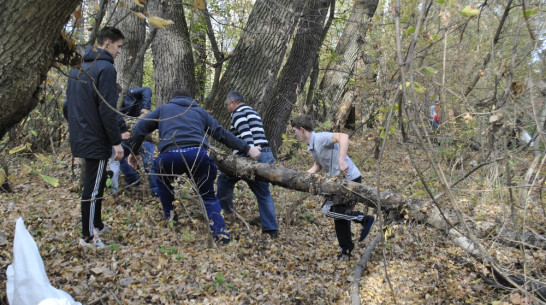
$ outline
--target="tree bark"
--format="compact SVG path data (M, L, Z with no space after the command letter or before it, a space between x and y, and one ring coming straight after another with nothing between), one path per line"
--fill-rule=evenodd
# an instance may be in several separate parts
M217 91L214 97L210 99L205 106L220 123L224 125L228 124L229 113L224 106L224 101L228 92L232 90L238 90L245 96L246 102L260 113L264 113L265 106L270 96L289 43L299 16L303 8L304 0L257 0L248 19L247 25L232 54L227 69L222 77Z
M0 13L0 25L2 29L0 36L0 138L4 136L8 129L27 116L37 106L39 87L45 78L55 56L54 47L56 40L60 38L61 30L68 20L71 13L81 1L71 0L58 1L54 0L22 0L20 1L3 1L2 9Z
M207 37L206 26L207 28L206 20L207 16L204 14L198 14L194 13L191 15L190 26L191 39L194 51L195 64L196 86L195 99L200 102L204 102L206 97L207 71Z
M156 105L159 106L168 103L176 89L182 88L187 90L190 94L194 95L196 91L195 68L189 33L184 13L183 4L181 0L175 0L168 3L160 0L153 0L148 3L150 13L163 18L172 20L174 24L166 27L158 32L156 37L152 44L154 71Z
M144 61L140 61L140 64L133 70L134 74L129 76L129 74L138 54L140 47L144 44L146 36L146 21L139 18L131 12L139 9L133 1L126 1L124 5L118 5L115 14L117 26L116 27L121 30L125 37L122 51L115 61L115 65L117 73L117 81L122 87L127 88L141 87L143 79L143 65ZM128 80L132 77L132 81L128 84Z
M349 19L337 46L335 52L339 59L328 63L327 67L319 88L322 93L320 98L327 104L332 106L328 113L328 118L331 122L335 122L334 130L339 130L345 123L345 119L341 120L336 120L336 116L346 90L346 86L353 72L357 60L365 41L365 38L370 20L374 15L378 5L378 0L355 0Z
M330 0L315 0L308 1L302 15L290 54L275 84L271 98L265 106L265 110L263 113L264 124L268 140L275 153L282 143L282 136L286 128L286 123L289 119L293 106L303 89L314 63L318 56L318 52L323 40L322 34L326 18L330 4Z

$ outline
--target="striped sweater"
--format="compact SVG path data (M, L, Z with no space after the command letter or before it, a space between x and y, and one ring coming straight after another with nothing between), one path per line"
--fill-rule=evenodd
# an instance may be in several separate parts
M230 131L239 138L251 146L259 146L264 147L269 146L263 126L262 120L258 113L252 108L246 104L242 104L233 111L231 115L230 127ZM234 151L236 154L238 151Z

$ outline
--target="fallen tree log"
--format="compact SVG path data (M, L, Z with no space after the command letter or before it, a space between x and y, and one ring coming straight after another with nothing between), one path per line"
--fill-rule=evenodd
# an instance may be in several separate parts
M322 176L296 171L277 164L259 163L248 158L243 158L236 155L224 153L212 148L209 153L223 173L244 179L268 181L275 185L290 189L317 195L342 194L346 200L351 200L366 204L373 208L380 208L386 217L385 221L388 222L408 218L419 222L428 224L440 230L448 231L459 224L456 213L450 208L440 210L431 202L427 202L414 198L408 198L400 194L388 191L382 191L378 194L377 189L361 183L356 183L346 179L328 179ZM546 250L546 236L521 232L511 231L499 224L482 221L478 224L469 217L465 216L468 220L467 225L472 229L478 238L494 237L503 239L507 245L518 246L523 242L524 246ZM513 242L517 239L521 242Z
M249 159L211 149L209 152L221 171L229 175L249 180L263 180L282 187L309 193L316 195L341 194L350 200L355 200L375 208L380 208L384 215L387 223L405 218L412 219L432 226L447 233L452 242L479 261L485 262L495 260L488 255L480 251L480 245L475 244L470 238L460 232L457 215L454 210L448 208L440 210L436 205L413 198L407 198L400 194L388 191L380 191L379 196L376 188L344 179L328 179L314 174L304 173L287 168L281 165L260 163ZM496 238L503 238L514 241L514 233L504 229L500 230L495 224L483 222L486 226L477 223L467 216L463 215L466 225L477 238L492 238L494 233ZM527 290L516 280L523 276L510 274L495 266L496 279L501 279L522 290ZM517 233L519 237L525 236L525 242L524 246L528 247L532 243L532 247L544 250L546 246L546 237L538 235L529 238L529 234ZM544 301L544 286L538 280L528 279L532 284L530 290L535 296Z

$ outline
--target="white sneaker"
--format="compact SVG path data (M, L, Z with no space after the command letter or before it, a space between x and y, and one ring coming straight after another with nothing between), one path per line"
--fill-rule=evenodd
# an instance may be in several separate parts
M93 243L87 242L82 238L79 242L79 245L84 247L88 247L92 248L101 249L105 247L105 245L97 235L94 235L92 242Z
M94 235L98 236L103 234L107 234L111 233L111 231L105 224L102 230L97 229L99 228L94 228Z

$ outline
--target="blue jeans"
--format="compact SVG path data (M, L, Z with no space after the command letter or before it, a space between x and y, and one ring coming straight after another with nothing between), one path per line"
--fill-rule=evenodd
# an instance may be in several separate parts
M262 231L278 230L278 226L276 220L274 204L270 191L269 182L261 181L255 181L245 180L257 199L261 219ZM228 213L232 213L233 203L233 192L235 184L240 180L240 178L228 176L223 173L221 173L218 179L217 186L217 192L221 207ZM263 151L259 157L258 162L272 164L275 160L271 151Z
M147 141L143 141L140 152L142 158L144 169L147 174L150 187L152 193L156 194L158 193L157 178L152 168L153 159L154 155L154 149L155 147L153 143ZM132 169L125 158L120 161L120 168L121 172L125 175L126 183L131 184L139 180L140 178L137 172ZM125 151L125 155L129 154L127 146L123 145Z
M173 210L174 193L172 183L176 176L186 174L191 177L199 190L199 194L203 200L208 217L211 223L210 227L216 239L220 239L225 236L230 237L225 231L226 229L219 202L214 191L214 181L217 175L217 167L204 148L193 147L161 153L154 162L153 167L156 172L161 174L158 177L158 192L166 219L169 219ZM176 213L173 219L177 219Z

